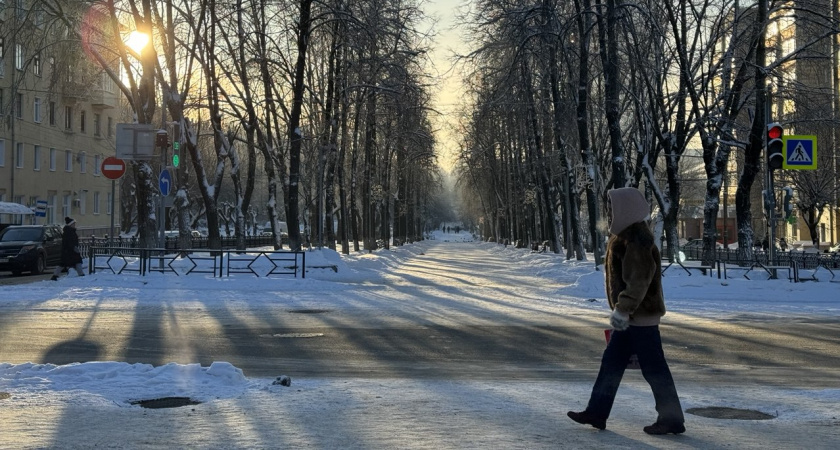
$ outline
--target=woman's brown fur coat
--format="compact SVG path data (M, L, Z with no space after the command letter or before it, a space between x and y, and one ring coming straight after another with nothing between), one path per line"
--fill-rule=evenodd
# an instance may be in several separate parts
M644 222L638 222L626 228L618 234L611 237L607 246L605 268L605 278L607 298L611 308L630 314L630 325L649 326L658 325L661 317L666 313L661 282L661 260L659 251L654 242L653 235Z

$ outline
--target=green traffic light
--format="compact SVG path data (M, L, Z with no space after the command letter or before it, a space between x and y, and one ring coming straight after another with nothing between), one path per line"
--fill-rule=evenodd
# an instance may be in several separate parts
M179 156L178 154L174 154L172 158L172 160L173 166L177 168L179 165Z

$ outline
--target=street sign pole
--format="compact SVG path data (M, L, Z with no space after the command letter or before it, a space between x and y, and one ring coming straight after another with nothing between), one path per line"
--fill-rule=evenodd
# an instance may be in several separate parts
M159 218L158 216L159 248L162 249L159 261L159 268L163 270L163 257L165 254L165 197L168 193L169 189L164 193L162 188L160 193ZM161 129L157 132L156 143L160 148L161 152L160 157L161 179L163 179L163 175L166 170L166 148L168 144L168 136L166 130ZM163 182L159 180L159 188L163 187ZM166 188L169 188L170 183L168 183Z
M109 247L111 246L114 240L115 226L115 210L116 180L122 177L126 169L125 161L116 157L106 157L101 164L101 172L104 176L112 181L111 188L111 198L110 211L111 217L110 222L110 230L108 242Z
M111 247L114 240L115 224L115 213L116 215L115 206L115 188L116 180L112 178L111 183L111 199L110 210L111 214L110 221L110 230L108 242L108 246Z

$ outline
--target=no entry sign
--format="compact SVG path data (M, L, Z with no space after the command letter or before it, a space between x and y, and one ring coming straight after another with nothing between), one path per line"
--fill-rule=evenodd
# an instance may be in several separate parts
M101 170L102 174L107 178L113 180L119 179L125 172L126 168L125 162L121 159L114 157L107 157L102 163Z

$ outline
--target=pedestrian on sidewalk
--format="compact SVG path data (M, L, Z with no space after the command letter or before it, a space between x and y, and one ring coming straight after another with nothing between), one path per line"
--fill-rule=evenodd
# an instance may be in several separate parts
M83 260L80 253L79 244L79 239L76 230L76 221L69 217L65 217L65 225L63 229L62 238L61 263L55 270L50 280L57 281L63 269L74 268L79 276L84 276L82 265Z
M603 354L600 369L586 409L580 412L569 411L567 415L576 422L590 425L601 430L605 429L619 386L631 355L636 354L643 376L653 391L658 418L654 424L643 427L644 432L655 435L684 433L685 429L683 412L673 379L663 352L659 328L660 318L666 313L661 283L661 263L660 254L648 225L649 205L641 192L634 188L620 188L608 191L608 210L610 238L607 245L605 265L605 282L607 299L612 312L610 323L614 330Z

